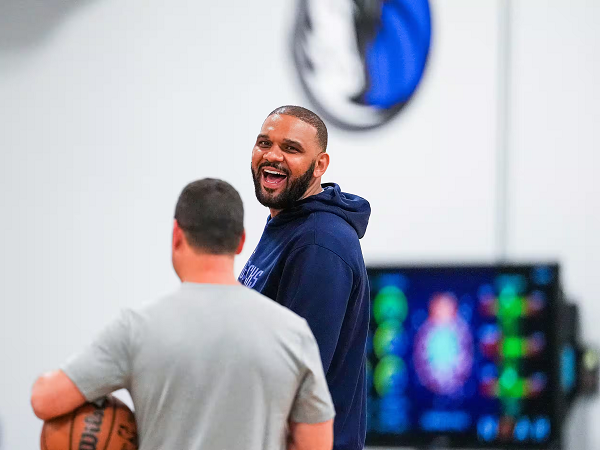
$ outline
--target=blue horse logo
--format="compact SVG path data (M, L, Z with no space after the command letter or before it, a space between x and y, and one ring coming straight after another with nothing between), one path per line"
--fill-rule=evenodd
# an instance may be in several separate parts
M431 18L428 0L300 0L299 9L293 43L294 60L303 86L310 99L327 119L346 129L365 129L378 127L392 118L405 106L416 90L424 72L431 42Z

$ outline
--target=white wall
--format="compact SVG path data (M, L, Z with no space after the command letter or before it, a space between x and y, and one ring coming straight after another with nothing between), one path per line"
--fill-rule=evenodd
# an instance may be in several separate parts
M600 282L597 272L600 262L600 182L597 172L600 165L597 128L600 121L600 84L600 28L600 5L585 0L567 1L530 1L513 2L512 30L511 111L509 146L509 255L515 258L553 258L562 262L565 292L580 304L584 337L597 346L600 342L600 305L598 297ZM583 440L573 450L600 449L600 429L594 425L600 421L600 405L597 401L586 407L590 414L577 414L569 432L572 443L576 439Z
M367 261L490 259L494 253L496 127L497 41L497 6L495 2L459 1L432 1L433 40L429 62L423 82L412 103L394 120L383 128L365 133L350 133L331 128L332 162L328 177L340 183L344 189L362 195L370 201L373 211L367 234L361 243Z
M267 212L254 199L249 167L252 144L266 113L285 103L308 104L294 73L289 48L295 1L267 0L216 2L118 0L3 0L0 4L0 194L3 231L0 235L1 342L0 417L4 427L3 450L37 449L40 425L28 406L29 388L38 373L56 367L124 306L134 306L178 286L170 265L170 228L174 205L181 188L189 181L206 176L223 177L241 191L247 210L248 245L237 265L239 270L259 239ZM434 36L427 74L415 99L401 115L378 131L359 134L330 129L331 166L325 181L336 181L346 190L370 199L374 213L362 247L367 260L486 260L494 257L495 239L497 85L498 1L434 0L432 4ZM600 312L593 309L593 276L584 274L593 251L577 253L590 202L573 185L579 179L577 167L556 143L580 129L576 119L539 108L537 95L518 94L519 78L536 79L533 69L527 69L529 54L516 52L513 78L515 95L524 100L523 106L514 100L511 178L516 181L510 195L510 253L518 256L559 251L544 246L535 218L542 215L557 225L548 231L555 242L565 212L554 212L549 201L538 201L535 217L526 202L547 179L537 172L532 184L526 168L535 162L541 134L568 171L579 204L564 203L581 227L557 254L566 262L570 291L584 300L589 324ZM514 39L535 39L525 25L529 22L551 27L534 13L534 7L520 6L517 18L523 22ZM592 171L592 106L589 102L588 130L579 136L587 170ZM569 79L589 89L599 92L592 75L571 74ZM539 43L544 52L538 64L550 65L554 47ZM552 133L531 115L548 114ZM563 195L557 184L549 187L557 195ZM522 116L519 111L527 107L535 112ZM590 179L588 190L599 185Z

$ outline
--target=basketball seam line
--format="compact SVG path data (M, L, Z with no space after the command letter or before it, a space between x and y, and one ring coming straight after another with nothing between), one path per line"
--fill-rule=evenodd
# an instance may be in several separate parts
M45 426L42 430L42 439L43 447L45 447L41 450L48 450L49 448L47 444L46 437L46 431Z
M113 401L113 416L111 421L111 425L109 431L108 437L104 449L105 450L107 449L112 437L112 432L114 425L116 417L116 405L117 407L116 401Z
M72 450L72 442L74 426L74 423L76 419L76 414L74 410L72 414L71 424L69 436L69 450Z

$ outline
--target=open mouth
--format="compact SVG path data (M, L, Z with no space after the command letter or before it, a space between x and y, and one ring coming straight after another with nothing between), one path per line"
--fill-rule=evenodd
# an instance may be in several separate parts
M285 182L287 178L287 175L281 171L270 168L266 168L262 170L262 178L264 187L270 189L276 189L282 186Z

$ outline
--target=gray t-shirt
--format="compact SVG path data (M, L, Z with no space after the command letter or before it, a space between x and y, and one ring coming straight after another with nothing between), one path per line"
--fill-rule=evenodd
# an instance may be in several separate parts
M335 413L322 368L318 347L306 321L292 312L254 291L242 286L184 283L177 292L139 309L126 310L102 332L88 348L71 358L61 368L78 387L87 400L92 401L122 387L128 389L133 400L140 441L140 450L244 450L286 449L289 420L301 423L319 423L333 418Z

